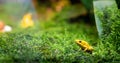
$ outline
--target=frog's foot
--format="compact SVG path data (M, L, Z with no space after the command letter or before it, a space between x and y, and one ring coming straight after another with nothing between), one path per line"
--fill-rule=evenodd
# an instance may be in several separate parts
M88 50L86 50L86 52L92 54L92 51Z
M86 47L84 50L84 51L88 53L92 54L92 51L87 49Z

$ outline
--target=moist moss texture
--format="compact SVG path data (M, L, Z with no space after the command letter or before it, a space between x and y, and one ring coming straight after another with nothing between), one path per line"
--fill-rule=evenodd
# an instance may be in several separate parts
M120 39L120 8L119 10L116 6L115 8L115 5L111 5L111 6L104 8L103 11L97 11L97 14L101 22L103 30L102 33L102 41L105 43L109 43L113 45L116 52L117 51L119 54L120 50L120 41L119 43Z

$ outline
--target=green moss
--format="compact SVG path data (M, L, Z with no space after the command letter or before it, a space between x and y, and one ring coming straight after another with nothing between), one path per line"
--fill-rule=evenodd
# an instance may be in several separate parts
M109 43L113 45L114 46L114 50L118 52L120 52L120 46L119 48L120 44L119 45L120 37L120 10L118 9L116 9L118 8L114 6L116 5L112 5L110 7L106 7L106 8L102 10L104 11L97 11L98 13L98 17L100 18L102 25L103 30L102 33L102 41L105 43Z
M5 33L0 35L0 58L3 58L6 62L7 59L9 59L14 62L20 63L33 62L67 62L85 62L89 62L93 63L94 60L99 60L97 59L92 58L92 55L84 52L81 49L80 51L80 47L73 41L76 39L82 39L87 41L91 44L95 44L94 46L96 46L96 43L95 42L97 38L96 35L97 34L94 26L90 26L83 23L75 24L69 24L65 22L46 22L42 23L42 21L39 26L39 24L37 25L33 28L23 29L16 27L13 31L9 33ZM1 62L2 59L0 59Z

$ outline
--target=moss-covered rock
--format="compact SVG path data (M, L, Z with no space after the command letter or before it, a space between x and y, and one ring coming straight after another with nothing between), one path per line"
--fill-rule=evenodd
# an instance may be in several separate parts
M119 52L120 52L120 46L119 48L120 44L119 45L120 37L120 10L116 7L114 6L116 5L112 5L109 7L107 7L102 10L104 11L96 11L99 13L97 14L100 19L100 20L102 24L103 31L102 32L102 38L103 42L107 43L107 42L113 45L114 46L116 51Z

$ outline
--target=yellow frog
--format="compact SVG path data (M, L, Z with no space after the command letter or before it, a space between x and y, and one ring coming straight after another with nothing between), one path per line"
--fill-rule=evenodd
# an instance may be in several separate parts
M28 13L24 15L22 20L21 21L21 26L22 28L26 28L34 26L34 23L32 19L32 14L30 13Z
M75 40L75 41L81 48L83 50L86 52L92 53L93 49L93 47L89 45L86 41L82 40Z

